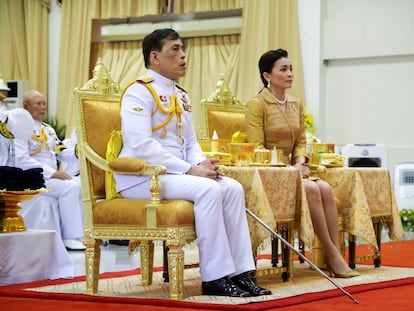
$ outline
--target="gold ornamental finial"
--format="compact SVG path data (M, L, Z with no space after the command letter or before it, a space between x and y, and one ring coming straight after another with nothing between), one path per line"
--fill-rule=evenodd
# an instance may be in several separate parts
M224 78L224 74L220 74L220 78L217 83L216 86L216 90L206 99L208 100L202 100L202 102L216 102L225 105L235 105L240 104L240 101L236 99L236 98L232 93L227 83Z
M103 63L101 58L99 57L94 68L93 73L93 78L88 81L81 89L82 90L98 91L98 92L106 94L115 94L120 93L121 89L118 83L112 80L110 73Z

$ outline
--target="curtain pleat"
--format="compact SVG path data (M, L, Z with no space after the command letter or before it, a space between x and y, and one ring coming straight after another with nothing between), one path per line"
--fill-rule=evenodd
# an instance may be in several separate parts
M243 15L240 56L238 64L239 69L235 91L238 98L243 102L245 102L256 94L261 89L262 85L260 78L258 66L258 61L261 55L266 51L280 48L284 48L288 51L294 70L294 83L291 89L287 91L292 95L296 96L305 101L304 92L303 76L298 17L297 1L287 0L262 0L258 1L250 0L246 0L243 10Z
M29 80L31 88L39 90L47 96L48 70L48 7L50 0L37 1L29 0L2 0L0 3L0 27L2 35L2 44L0 62L0 72L2 77L6 80Z

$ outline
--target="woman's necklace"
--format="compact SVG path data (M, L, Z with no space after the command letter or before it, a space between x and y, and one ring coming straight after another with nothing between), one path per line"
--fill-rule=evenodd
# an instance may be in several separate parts
M277 102L281 105L283 105L287 102L287 98L286 93L284 99L282 101L278 99L275 95L274 96L272 92L272 94L273 96Z
M283 105L286 104L286 100L287 100L286 94L285 93L285 98L283 100L279 100L274 94L273 96L279 104Z

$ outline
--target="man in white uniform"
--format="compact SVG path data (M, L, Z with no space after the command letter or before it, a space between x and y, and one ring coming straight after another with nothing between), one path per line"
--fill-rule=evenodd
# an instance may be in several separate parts
M28 111L25 110L25 109L19 108L9 110L0 112L0 166L8 166L15 167L15 157L14 138L19 139L24 141L28 141L33 133L34 127L33 119Z
M67 249L74 250L84 250L85 247L82 242L83 236L83 211L80 180L73 178L67 173L58 169L58 161L64 160L63 153L59 153L60 141L57 136L55 130L49 125L43 122L47 113L47 106L45 98L43 94L35 90L25 92L23 100L23 105L26 110L30 112L34 120L34 132L28 144L20 140L16 140L16 162L17 166L23 169L27 169L37 167L43 168L43 172L46 188L53 191L39 195L41 196L51 196L57 199L59 211L61 232L63 242ZM65 155L65 157L75 158L74 153Z
M146 68L148 69L147 76L130 85L126 90L122 98L121 112L123 141L123 147L119 157L137 157L154 164L160 164L167 167L167 174L160 176L162 199L185 199L194 202L195 223L198 241L203 294L242 297L271 294L269 290L260 287L251 280L250 272L255 270L250 238L246 215L243 188L238 182L219 173L216 159L207 159L199 146L194 129L189 98L184 90L176 84L176 80L185 75L186 68L184 46L177 32L171 29L159 29L146 36L142 44ZM116 175L117 190L126 198L150 198L148 176Z

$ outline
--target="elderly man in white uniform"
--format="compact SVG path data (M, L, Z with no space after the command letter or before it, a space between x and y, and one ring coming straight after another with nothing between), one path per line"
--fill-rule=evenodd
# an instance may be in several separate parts
M191 113L191 104L186 92L175 81L184 75L186 69L184 45L177 32L171 29L159 29L146 36L142 42L145 64L148 69L147 76L128 86L123 95L121 105L121 113L123 140L123 147L119 157L137 157L152 163L167 166L167 174L160 176L162 191L161 196L165 199L185 199L194 202L195 223L198 241L203 294L242 297L271 294L269 290L260 287L251 280L250 273L255 267L246 215L243 188L238 182L219 173L216 159L207 159L200 147L196 138ZM116 175L117 190L126 198L150 198L149 181L147 176Z
M43 122L47 112L47 106L45 98L43 94L35 90L31 90L24 93L23 104L25 109L30 112L34 120L34 132L28 144L16 139L16 162L17 166L23 169L38 167L43 168L43 172L46 188L54 191L42 194L39 196L51 196L57 199L60 219L60 226L63 242L66 248L70 250L84 250L85 247L82 242L83 236L83 210L81 190L81 185L79 179L72 178L69 174L58 169L58 161L65 160L62 156L75 158L74 154L59 153L60 140L58 138L54 129L49 125Z

